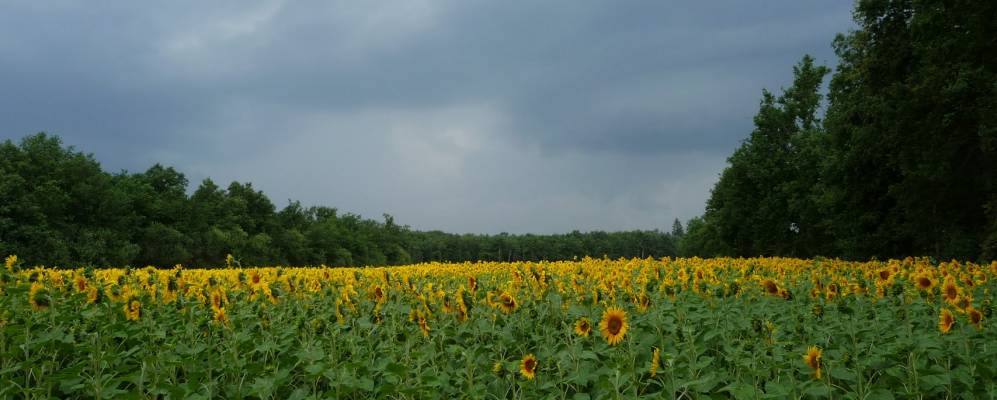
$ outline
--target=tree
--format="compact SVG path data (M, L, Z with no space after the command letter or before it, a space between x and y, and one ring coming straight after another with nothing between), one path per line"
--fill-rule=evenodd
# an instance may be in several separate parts
M868 0L859 2L854 17L860 29L835 39L835 49L841 61L830 87L830 104L827 115L828 162L823 177L827 184L828 227L832 230L838 252L848 258L893 257L922 254L948 258L973 259L982 253L992 258L997 248L986 240L997 232L997 168L995 162L997 152L997 50L997 2Z
M677 217L676 219L675 217L672 227L671 233L673 237L678 238L680 238L685 234L682 224Z
M815 151L812 138L819 134L817 113L820 105L819 89L824 76L830 71L827 67L814 65L812 57L806 56L794 69L794 83L778 97L764 90L759 112L754 118L755 130L728 160L729 166L724 170L707 203L706 215L696 223L710 224L708 227L697 227L697 235L716 234L717 238L696 237L692 240L723 242L725 246L711 246L713 250L729 249L732 255L748 256L767 255L809 255L809 250L800 248L800 236L815 235L814 231L819 229L810 210L815 209L805 173L811 166L805 164Z

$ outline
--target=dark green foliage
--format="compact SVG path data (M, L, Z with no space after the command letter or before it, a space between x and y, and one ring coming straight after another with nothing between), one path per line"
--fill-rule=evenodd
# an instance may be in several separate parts
M224 266L226 254L234 254L242 265L393 265L427 261L518 260L555 260L586 256L630 257L673 256L677 254L671 235L655 231L573 233L565 235L457 235L438 232L419 232L396 224L393 217L385 213L383 223L326 207L305 208L293 200L280 212L268 198L249 183L233 182L225 189L206 178L189 196L187 178L175 169L156 164L143 173L105 173L93 157L63 146L59 138L42 133L24 138L18 145L6 140L0 147L0 255L16 254L27 263L54 266L171 266L178 263L190 266Z
M825 121L815 119L821 73L805 74L806 58L796 70L796 83L778 99L765 92L753 134L730 159L730 164L714 189L698 238L686 240L688 248L705 249L709 242L724 244L708 248L721 254L746 255L836 256L852 259L902 257L910 255L929 255L944 259L993 259L997 254L997 2L957 1L864 0L857 3L855 17L858 29L833 41L840 62L831 80Z
M814 146L818 126L817 111L820 103L819 88L823 78L829 71L826 67L814 65L814 60L807 55L794 70L795 79L793 85L778 97L764 90L760 109L754 120L756 128L745 142L729 159L730 166L724 171L707 204L706 214L700 222L708 223L709 227L700 227L692 239L718 241L726 246L700 244L710 255L727 254L742 256L755 255L782 255L799 256L806 255L808 246L821 244L818 222L812 212L816 205L810 200L815 180L807 174L815 169L817 161ZM690 222L689 235L693 235L693 228Z
M841 64L832 81L827 123L829 165L823 173L828 183L829 225L841 254L856 258L897 256L903 254L929 254L945 258L975 258L983 252L993 258L995 249L980 248L986 237L993 234L997 215L987 212L986 204L994 204L997 175L994 141L997 135L997 4L991 2L960 1L954 2L865 1L859 3L855 14L860 30L834 40Z

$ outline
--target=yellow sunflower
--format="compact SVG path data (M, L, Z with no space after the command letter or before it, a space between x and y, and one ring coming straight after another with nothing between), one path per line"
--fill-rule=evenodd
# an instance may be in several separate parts
M649 372L651 377L655 377L658 369L660 365L660 348L655 347L653 351L651 363Z
M626 312L619 308L611 307L604 311L600 324L600 331L607 342L611 345L615 345L621 341L625 335L628 329L627 318Z
M507 292L503 292L499 297L498 305L504 314L510 314L515 311L518 306L517 302L514 296Z
M592 329L589 319L584 316L576 321L574 328L574 332L580 336L584 337L588 337Z
M888 281L891 276L892 271L888 269L883 269L878 272L879 279L882 281Z
M87 301L90 305L100 301L102 293L100 289L92 285L87 288Z
M74 278L74 286L77 292L83 292L87 290L87 282L86 278L80 275L76 275Z
M222 289L216 289L211 292L210 296L210 300L212 309L216 311L219 309L224 308L228 301L226 294Z
M779 291L779 287L777 283L770 279L766 279L761 282L764 292L771 295L777 295Z
M954 303L959 297L960 291L953 278L950 275L945 281L942 287L942 295L944 299L950 303Z
M218 308L214 309L214 321L215 321L224 325L228 325L229 321L226 310L223 306Z
M375 286L372 292L373 292L373 296L376 303L383 303L386 299L386 295L383 289L379 286Z
M429 337L430 327L428 326L428 322L426 317L420 310L417 314L417 319L420 330L425 337Z
M637 297L635 302L638 310L642 312L646 312L649 308L651 304L651 300L647 294L642 292Z
M493 364L492 371L493 373L498 376L502 376L504 373L504 367L502 361L497 361Z
M948 309L943 308L939 316L939 320L938 327L941 333L948 333L951 329L955 322L954 316L952 314Z
M10 255L5 258L5 267L8 271L13 272L13 267L17 264L18 258L16 255Z
M31 286L29 292L29 301L34 311L39 311L47 309L50 305L50 301L48 297L48 291L44 284L35 281Z
M983 314L978 310L971 306L967 308L967 315L969 322L977 328L977 329L981 329L981 323L983 318Z
M807 348L807 353L803 355L803 359L808 366L814 371L814 379L818 380L821 379L821 375L822 369L821 370L822 349L816 346L811 346Z
M128 320L136 321L140 319L141 315L141 307L142 305L140 301L136 299L132 299L124 304L123 308L125 315Z
M536 357L532 354L527 354L522 360L520 366L520 371L521 375L527 379L532 380L536 377L535 376L537 365L537 361Z

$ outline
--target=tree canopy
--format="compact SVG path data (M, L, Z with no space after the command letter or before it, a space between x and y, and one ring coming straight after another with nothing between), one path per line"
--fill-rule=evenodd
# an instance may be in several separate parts
M558 260L579 257L664 257L678 254L671 234L656 231L596 232L550 235L483 235L417 231L396 223L387 213L380 221L322 206L305 207L293 200L279 211L265 194L248 183L232 182L225 188L206 178L190 194L188 179L176 169L157 164L140 173L106 173L92 156L63 145L59 137L41 133L26 137L16 144L10 140L0 143L0 231L0 254L15 254L30 263L53 266L172 266L179 263L190 266L223 266L227 254L234 254L242 265L390 265L429 261L524 260Z
M819 120L820 84L828 70L806 56L794 70L794 84L777 97L765 91L755 121L756 129L733 155L712 192L703 217L689 223L682 252L713 255L747 255L830 256L859 259L928 255L946 259L993 259L997 254L997 7L997 3L966 1L859 0L854 14L858 29L837 37L833 44L840 61L830 81L825 119Z

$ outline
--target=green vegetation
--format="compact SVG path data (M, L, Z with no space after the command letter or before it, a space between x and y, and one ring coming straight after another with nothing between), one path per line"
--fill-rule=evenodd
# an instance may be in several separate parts
M60 138L41 133L26 137L18 145L9 140L0 144L0 231L0 254L16 254L32 263L63 266L93 265L102 266L170 266L177 264L204 266L222 266L226 254L235 254L246 263L256 265L393 265L427 261L516 260L569 259L576 257L657 257L677 255L671 234L655 231L569 233L561 235L461 235L438 232L419 232L397 224L389 214L381 222L326 207L304 207L296 201L277 211L273 203L250 183L233 182L225 189L207 178L189 195L187 177L173 168L156 165L141 173L106 173L92 156L62 145Z
M755 122L756 129L729 160L702 217L690 222L683 253L707 255L783 255L800 257L829 256L858 259L929 255L946 259L992 259L997 256L997 39L997 2L956 1L958 2L870 0L858 2L854 17L860 28L833 41L840 61L831 79L825 116L820 120L820 84L829 71L806 56L795 69L794 84L777 97L765 91Z

